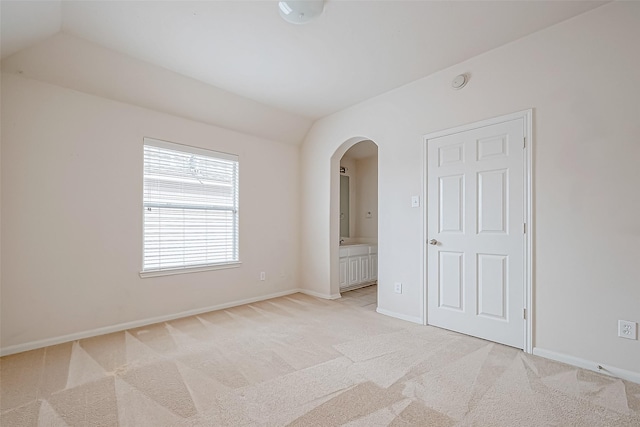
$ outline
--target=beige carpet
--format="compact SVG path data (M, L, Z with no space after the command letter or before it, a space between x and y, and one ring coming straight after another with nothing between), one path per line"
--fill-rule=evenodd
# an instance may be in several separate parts
M375 286L346 293L340 301L325 301L300 294L18 354L0 359L0 425L5 426L286 426L582 426L640 426L640 385L527 355L518 350L435 328L415 325L375 313Z

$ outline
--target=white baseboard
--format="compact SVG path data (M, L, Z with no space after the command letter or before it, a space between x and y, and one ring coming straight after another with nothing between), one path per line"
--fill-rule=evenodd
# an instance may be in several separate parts
M310 290L300 288L296 290L297 292L312 296L323 299L327 299L332 300L341 298L341 294L325 294Z
M378 307L376 310L378 313L399 319L422 325L423 324L423 320L421 317L404 315L404 314L394 312Z
M544 349L538 347L534 347L533 354L542 357L592 371L601 373L623 379L632 382L640 384L640 372L635 372L607 365L602 364L592 361Z
M122 323L110 326L83 331L66 335L0 348L0 356L4 356L49 346L77 340L106 334L168 321L214 311L257 302L301 292L303 290L295 289L270 294L216 305L202 308L195 309L173 314L144 319L130 322Z

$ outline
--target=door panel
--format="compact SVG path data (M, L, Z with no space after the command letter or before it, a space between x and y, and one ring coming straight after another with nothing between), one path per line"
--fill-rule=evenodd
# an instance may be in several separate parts
M508 156L508 135L504 134L505 135L498 135L486 138L478 139L477 142L477 159L478 161L490 159L501 158Z
M463 162L464 154L464 148L463 144L451 144L451 145L439 147L438 150L439 166L451 165L458 164Z
M524 163L524 120L522 118L427 140L428 172L427 239L437 241L436 245L428 245L427 258L428 323L437 326L520 348L524 347L524 269L525 241L523 231L525 198Z
M462 233L464 225L464 179L463 175L455 175L453 176L440 177L439 194L439 215L440 233Z
M439 259L439 307L457 310L463 310L464 279L463 262L463 253L459 252L448 252L442 251L438 253Z
M349 257L348 260L349 279L348 282L349 285L360 283L360 261L358 257Z
M508 171L507 169L492 171L484 171L478 173L478 206L477 213L479 233L507 233L508 228L507 224L508 194L507 190L508 176Z
M371 254L370 257L370 279L373 280L377 280L377 273L378 267L377 258L377 254Z
M360 281L362 282L366 282L370 280L369 255L365 255L360 257Z
M347 258L340 258L339 263L339 285L341 288L347 286L348 284L348 265Z
M478 306L477 314L483 316L488 316L497 319L507 320L506 309L506 304L508 300L506 293L508 288L507 281L507 273L508 255L484 254L477 254L478 277L477 284Z

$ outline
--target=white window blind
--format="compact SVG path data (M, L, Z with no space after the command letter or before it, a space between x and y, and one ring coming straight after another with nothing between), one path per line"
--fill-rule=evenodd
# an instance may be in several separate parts
M143 253L143 272L174 270L221 265L239 261L238 236L238 156L199 149L152 139L144 138L144 180L143 203L144 230Z

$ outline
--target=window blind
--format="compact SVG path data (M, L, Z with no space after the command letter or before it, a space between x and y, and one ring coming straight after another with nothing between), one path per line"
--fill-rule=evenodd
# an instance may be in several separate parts
M143 225L144 230L143 253L143 272L183 269L239 262L238 233L238 174L239 164L237 156L189 147L168 142L144 138L144 156Z

